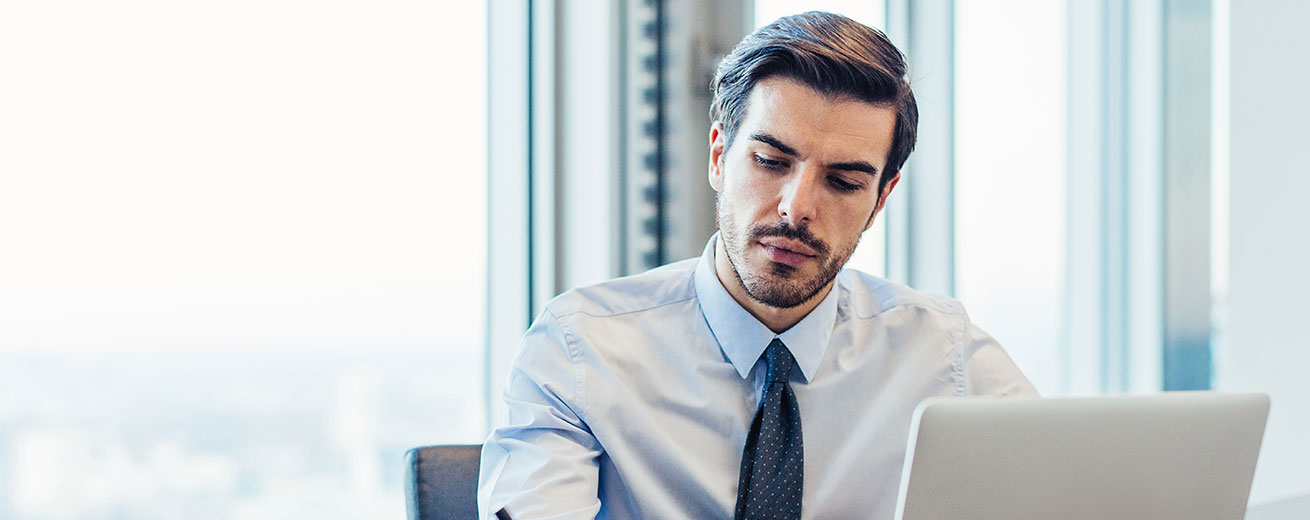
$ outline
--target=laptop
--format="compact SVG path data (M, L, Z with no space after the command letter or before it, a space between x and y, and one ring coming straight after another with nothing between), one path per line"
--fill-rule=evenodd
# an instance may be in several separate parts
M918 407L913 418L895 518L899 520L1242 520L1270 406L1267 394L1250 393L1178 392L1147 396L1121 396L1057 399L930 399Z

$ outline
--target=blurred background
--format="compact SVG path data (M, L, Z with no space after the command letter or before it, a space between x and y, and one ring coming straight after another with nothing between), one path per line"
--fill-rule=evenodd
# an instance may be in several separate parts
M1310 391L1301 384L1310 349L1299 325L1310 278L1304 195L1310 188L1304 157L1310 74L1296 57L1310 40L1297 21L1310 17L1310 5L1289 0L716 0L249 1L203 2L53 0L0 3L0 519L402 518L402 453L415 445L481 442L504 415L498 395L523 330L548 299L567 289L699 254L713 229L712 194L706 183L708 84L718 59L748 32L781 16L813 9L836 11L885 31L907 54L922 116L919 146L879 222L866 234L850 266L959 298L1047 396L1201 389L1269 391L1274 403L1251 502L1258 504L1310 493Z

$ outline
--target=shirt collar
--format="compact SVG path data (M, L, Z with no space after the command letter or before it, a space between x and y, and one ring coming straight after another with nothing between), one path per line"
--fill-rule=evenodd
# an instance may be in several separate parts
M781 334L775 334L747 311L729 294L715 272L716 233L709 241L696 268L694 286L702 313L720 347L742 377L746 378L773 338L779 338L791 352L807 383L812 380L826 350L838 313L839 277L822 302L799 322Z

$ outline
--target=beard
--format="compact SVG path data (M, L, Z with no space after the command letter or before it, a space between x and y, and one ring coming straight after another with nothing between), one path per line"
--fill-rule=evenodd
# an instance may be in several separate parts
M848 246L834 253L830 245L812 234L806 225L793 226L782 220L769 224L754 224L740 233L733 212L724 208L716 197L716 218L719 222L720 238L724 243L727 259L734 275L750 298L765 305L776 308L792 308L807 302L821 291L835 278L858 244L860 235ZM814 260L818 268L818 273L806 279L797 268L783 263L771 261L761 270L747 264L747 250L749 245L767 237L780 237L798 241L804 244L815 252Z

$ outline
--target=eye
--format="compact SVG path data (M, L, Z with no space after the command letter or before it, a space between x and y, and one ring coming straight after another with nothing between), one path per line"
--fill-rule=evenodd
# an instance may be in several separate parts
M848 182L844 180L839 176L833 176L829 178L830 184L839 191L844 192L853 192L862 188L861 185Z
M753 158L756 163L767 170L780 170L784 169L789 165L784 161L774 160L758 155L753 155Z

